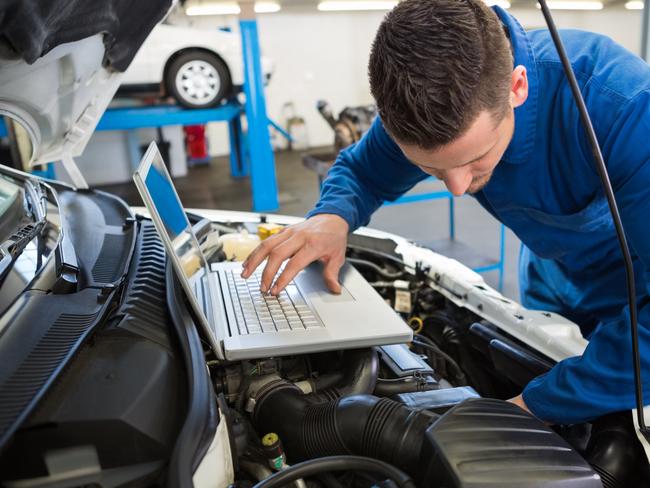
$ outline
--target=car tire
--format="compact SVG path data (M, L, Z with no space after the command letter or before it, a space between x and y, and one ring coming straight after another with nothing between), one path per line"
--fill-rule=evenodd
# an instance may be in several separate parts
M165 82L168 94L174 97L179 104L187 108L207 108L217 106L232 90L232 84L228 68L218 56L207 52L199 51L190 51L183 53L173 60L166 71Z

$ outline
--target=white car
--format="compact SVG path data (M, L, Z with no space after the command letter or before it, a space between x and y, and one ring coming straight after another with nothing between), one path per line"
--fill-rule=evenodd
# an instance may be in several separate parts
M181 105L188 108L204 108L216 106L225 98L232 95L242 87L244 82L244 71L241 41L239 34L217 29L205 29L165 24L160 24L155 27L138 52L122 79L122 86L125 91L156 91L172 97ZM272 74L273 62L267 57L261 57L262 69L265 82L269 80Z

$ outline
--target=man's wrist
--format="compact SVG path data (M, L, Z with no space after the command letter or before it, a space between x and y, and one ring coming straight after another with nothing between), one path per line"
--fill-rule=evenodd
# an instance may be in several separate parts
M349 219L340 213L333 211L330 209L325 209L321 210L313 210L306 214L305 218L308 219L319 216L329 216L334 217L341 221L341 222L345 224L346 234L352 232L353 226Z

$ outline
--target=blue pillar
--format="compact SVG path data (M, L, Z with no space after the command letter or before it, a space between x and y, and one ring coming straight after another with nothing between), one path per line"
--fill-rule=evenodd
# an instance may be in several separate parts
M270 142L264 92L263 76L260 59L260 53L256 20L244 19L240 22L244 63L244 91L246 99L245 109L248 125L248 142L250 161L251 182L253 198L253 210L258 211L271 211L279 208L274 156Z
M241 119L239 115L229 121L230 158L231 176L235 178L245 177L249 176L249 168L248 155L246 149L245 135L242 130Z

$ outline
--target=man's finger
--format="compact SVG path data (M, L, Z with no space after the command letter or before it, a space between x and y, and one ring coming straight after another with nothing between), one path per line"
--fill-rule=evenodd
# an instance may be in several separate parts
M259 245L253 251L244 262L242 266L242 272L241 276L245 279L247 279L267 257L275 247L287 240L291 234L287 232L281 234L277 234L268 238Z
M303 245L303 239L295 238L286 241L274 247L274 249L269 253L267 263L263 271L261 279L261 284L260 288L263 293L266 293L271 287L274 278L283 262L293 256Z
M278 295L294 278L297 274L314 261L316 260L316 257L306 251L302 250L294 255L287 263L282 273L278 277L271 289L271 295Z
M337 294L341 294L341 286L339 282L339 272L345 260L344 256L337 256L326 261L324 266L323 275L324 280L326 285L330 291Z

